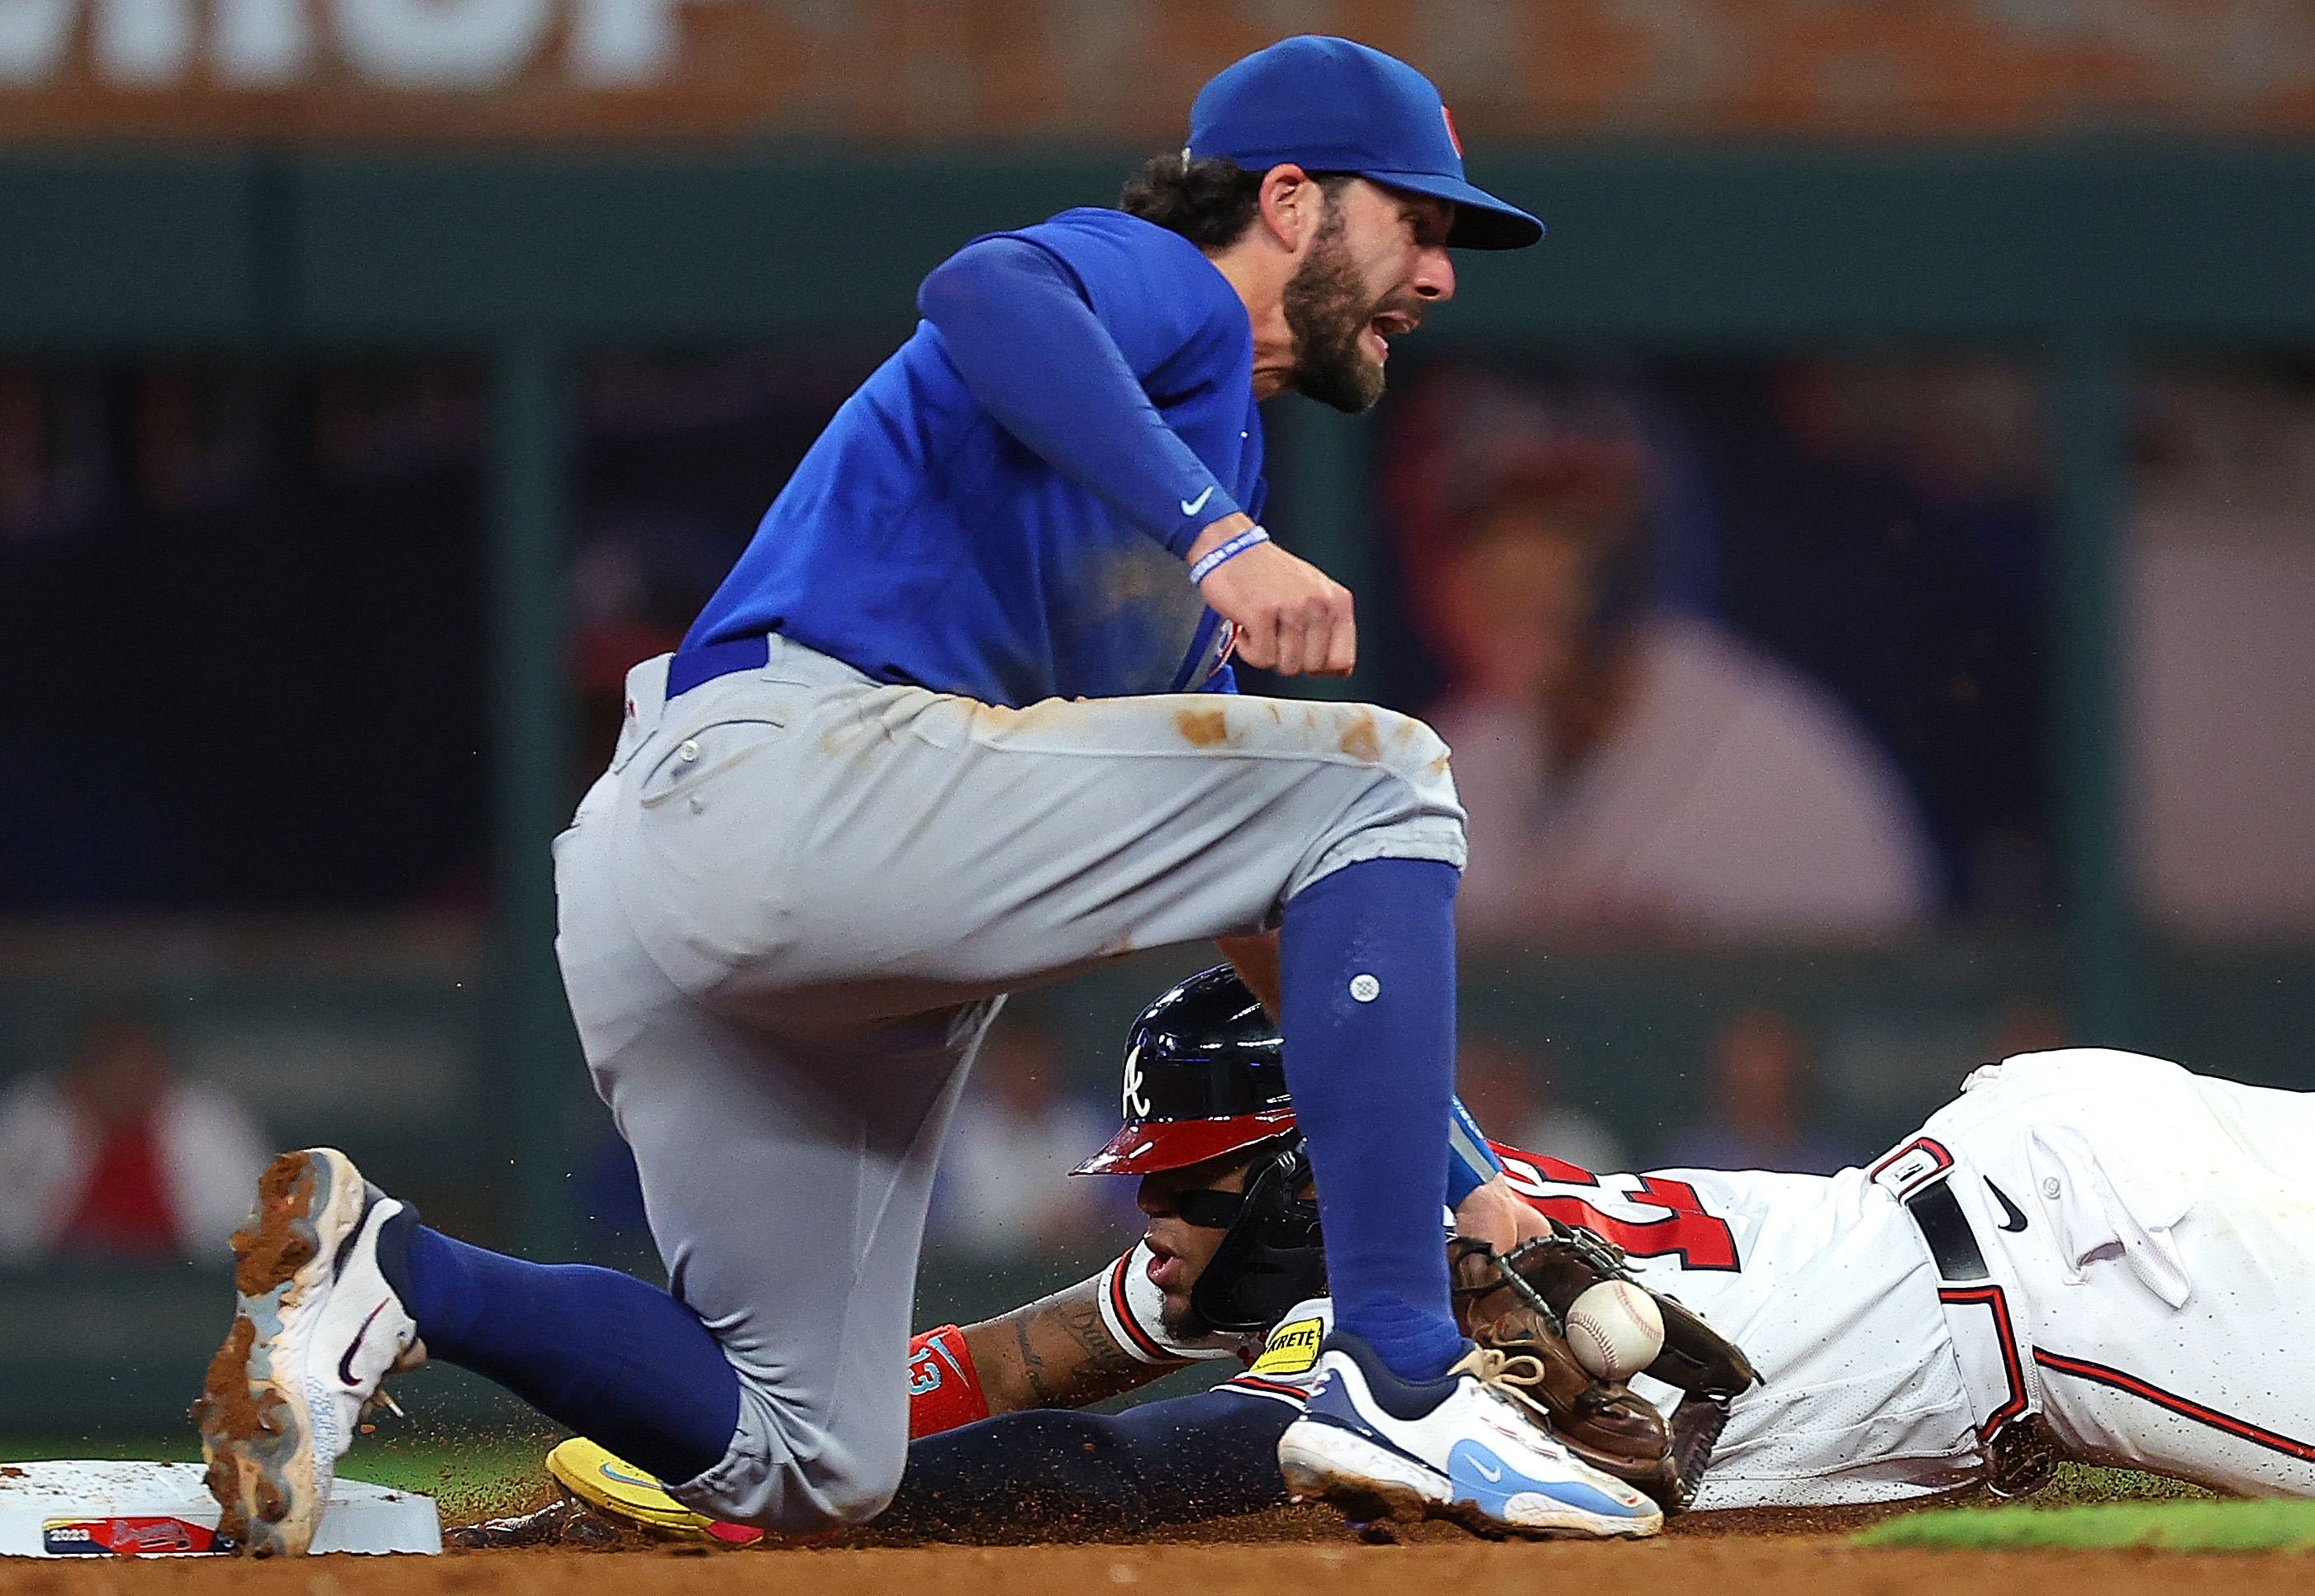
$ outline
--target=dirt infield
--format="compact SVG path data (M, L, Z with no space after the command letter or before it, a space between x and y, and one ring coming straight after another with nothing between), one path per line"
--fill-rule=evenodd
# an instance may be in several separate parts
M466 1552L433 1558L363 1559L342 1556L293 1563L24 1561L0 1566L0 1596L551 1596L613 1590L620 1596L691 1596L707 1587L720 1596L880 1596L938 1591L941 1596L1083 1596L1091 1592L1195 1592L1200 1596L1276 1596L1322 1590L1329 1596L1406 1596L1413 1591L1485 1596L1613 1588L1611 1582L1645 1576L1652 1587L1710 1592L1710 1596L1894 1596L2031 1584L2036 1596L2130 1596L2136 1592L2315 1591L2315 1559L2284 1556L2192 1557L2115 1553L1948 1554L1853 1548L1837 1538L1681 1538L1628 1547L1586 1544L1494 1545L1467 1540L1383 1547L1281 1543L705 1553Z
M577 1596L609 1590L627 1596L1087 1596L1087 1592L1195 1592L1197 1596L1279 1596L1321 1590L1328 1596L1407 1596L1414 1592L1473 1596L1537 1596L1553 1590L1614 1590L1616 1581L1644 1577L1652 1588L1732 1596L1891 1596L2031 1585L2035 1596L2131 1596L2136 1592L2315 1592L2315 1558L2282 1555L2186 1556L2139 1553L1944 1553L1856 1548L1827 1522L1732 1514L1691 1514L1662 1540L1634 1545L1482 1543L1442 1526L1424 1526L1397 1545L1362 1545L1327 1514L1284 1512L1208 1527L1198 1539L1122 1545L727 1551L694 1547L619 1552L522 1551L454 1552L439 1558L333 1557L287 1562L73 1560L0 1562L0 1596Z

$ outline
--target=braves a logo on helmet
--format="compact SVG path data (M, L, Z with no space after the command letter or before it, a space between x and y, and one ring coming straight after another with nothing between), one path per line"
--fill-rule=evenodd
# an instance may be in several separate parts
M1122 1117L1130 1121L1137 1121L1147 1117L1149 1112L1149 1104L1143 1091L1144 1078L1140 1063L1140 1046L1138 1042L1129 1050L1125 1060L1122 1101Z

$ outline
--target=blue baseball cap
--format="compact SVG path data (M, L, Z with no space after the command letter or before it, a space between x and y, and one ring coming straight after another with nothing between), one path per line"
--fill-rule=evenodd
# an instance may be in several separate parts
M1468 182L1450 116L1435 87L1419 71L1383 52L1341 38L1305 35L1286 39L1225 67L1202 89L1192 107L1188 153L1195 158L1227 158L1256 173L1287 163L1315 172L1355 173L1388 188L1450 200L1458 207L1447 242L1454 248L1518 249L1539 242L1545 230L1539 220Z

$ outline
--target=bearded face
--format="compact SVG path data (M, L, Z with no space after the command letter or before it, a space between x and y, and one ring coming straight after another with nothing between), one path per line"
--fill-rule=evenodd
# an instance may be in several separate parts
M1326 217L1306 259L1283 289L1282 314L1295 341L1290 385L1306 396L1348 413L1360 413L1372 407L1386 391L1386 365L1364 346L1379 318L1388 320L1393 331L1411 331L1423 314L1420 303L1394 290L1373 297L1349 250L1344 210L1337 197L1329 195ZM1378 330L1373 341L1388 352Z

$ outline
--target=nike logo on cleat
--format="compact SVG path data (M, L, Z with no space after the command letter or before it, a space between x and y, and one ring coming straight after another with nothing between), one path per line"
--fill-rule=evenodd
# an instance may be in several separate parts
M2026 1216L1988 1177L1984 1183L2007 1216L1998 1228L2006 1232L2021 1232L2028 1227Z
M388 1304L391 1299L382 1301L370 1311L340 1360L338 1370L340 1379L348 1388L358 1388L360 1382L350 1368L351 1361L359 1350L369 1326Z
M1211 483L1193 500L1179 501L1181 512L1185 516L1196 514L1206 503L1215 490Z
M1487 1461L1474 1455L1469 1460L1476 1471L1491 1483L1500 1482L1503 1476L1503 1470L1499 1467L1491 1467Z

